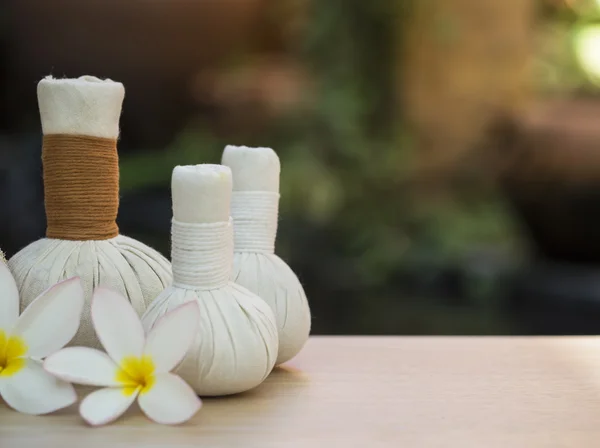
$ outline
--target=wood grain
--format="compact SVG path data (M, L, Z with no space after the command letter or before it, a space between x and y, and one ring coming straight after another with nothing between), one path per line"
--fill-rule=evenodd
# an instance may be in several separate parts
M557 337L553 338L343 337L313 337L300 355L285 367L274 371L264 384L252 391L234 397L205 399L203 409L187 424L177 427L167 427L149 423L136 407L116 423L102 428L89 428L79 418L75 407L44 417L24 416L0 405L0 448L43 447L224 447L263 448L330 447L479 448L598 447L600 443L600 338Z

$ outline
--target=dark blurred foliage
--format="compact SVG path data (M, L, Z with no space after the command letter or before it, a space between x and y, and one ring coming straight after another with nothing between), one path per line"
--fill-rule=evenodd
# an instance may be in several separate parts
M512 230L505 206L494 198L438 203L411 194L410 175L415 145L398 109L399 72L396 66L402 44L402 23L408 18L410 2L396 4L385 0L312 2L305 39L291 50L308 66L313 77L311 100L273 121L262 135L243 139L235 135L216 136L196 118L166 152L122 158L122 190L145 188L162 189L161 210L167 210L170 169L176 163L218 162L224 144L269 145L276 149L282 161L280 224L277 249L301 277L314 308L316 333L492 333L507 331L494 299L493 285L505 264L502 251L500 258L488 247L493 242L510 247ZM131 213L141 221L158 206L149 203L147 213ZM470 244L480 240L482 248Z
M488 334L595 331L595 315L588 306L572 307L569 296L549 280L593 277L593 266L575 276L561 258L536 257L540 237L547 229L543 213L522 199L526 186L505 183L511 176L498 176L498 164L510 170L522 147L543 147L543 140L528 146L518 117L493 129L489 138L467 149L477 156L460 160L460 173L441 183L437 176L423 175L416 165L423 151L404 109L406 31L413 15L413 1L370 0L287 1L276 4L264 0L259 36L243 35L238 39L244 44L223 46L218 62L199 67L197 73L165 81L159 78L131 86L140 74L116 64L105 73L92 73L125 81L127 92L120 145L121 181L120 231L140 239L168 255L171 208L169 187L172 167L178 164L218 163L225 144L272 146L282 161L280 218L277 251L302 278L314 314L314 333L371 334ZM0 222L3 247L9 255L45 233L41 176L39 123L32 122L36 105L27 103L21 118L11 115L11 104L0 112L0 125L7 137L0 136L0 195L6 211ZM28 72L0 65L0 77L32 89L43 64ZM542 24L569 17L564 7L543 3L538 16ZM72 77L93 66L92 62L74 59L55 69ZM14 58L16 45L0 33L0 50ZM543 68L552 65L554 54L540 51ZM583 298L587 287L570 289ZM562 301L548 295L547 289L558 293ZM469 2L456 0L456 7L467 7ZM1 92L7 98L15 99L15 92ZM542 230L533 229L530 222L541 223Z

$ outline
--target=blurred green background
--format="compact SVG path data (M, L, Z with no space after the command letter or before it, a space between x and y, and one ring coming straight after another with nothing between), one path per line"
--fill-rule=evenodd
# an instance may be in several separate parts
M48 6L33 0L8 0L0 7L1 75L4 110L0 114L0 190L9 212L3 217L1 246L10 254L44 234L43 199L39 163L40 133L34 83L45 74L71 77L90 74L122 81L126 88L120 145L122 202L118 221L123 233L139 238L169 255L170 175L175 164L218 163L225 144L274 147L282 163L280 221L276 251L296 270L304 285L314 314L314 334L442 334L595 333L600 328L594 313L600 314L600 296L595 281L600 252L596 245L600 138L600 2L589 0L370 0L272 0L89 2L59 0Z

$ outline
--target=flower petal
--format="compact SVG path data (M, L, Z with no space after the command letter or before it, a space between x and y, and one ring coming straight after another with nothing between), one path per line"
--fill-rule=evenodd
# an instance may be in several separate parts
M196 335L199 320L200 316L198 304L194 301L181 305L164 315L149 332L144 350L144 354L152 357L157 374L169 372L183 359Z
M125 388L105 388L96 391L90 394L81 402L79 410L81 415L86 422L93 426L97 426L109 423L115 420L123 414L131 405L135 400L138 394L137 390L129 394L125 393Z
M55 376L69 382L93 386L121 386L116 378L118 367L115 363L108 355L101 351L85 347L67 347L47 357L43 365L44 369Z
M19 296L17 287L14 279L8 267L4 262L0 261L0 330L10 331L17 319L19 314Z
M38 296L24 311L18 319L11 333L22 337L27 345L27 357L42 358L64 347L75 335L79 327L81 315L84 303L84 293L82 283L77 276L54 285Z
M142 353L145 340L143 328L139 318L135 311L127 299L118 293L100 286L94 292L91 307L91 314L95 330L100 341L108 354L119 365L124 357L132 356L139 357Z
M3 378L0 382L0 394L8 405L19 412L36 415L49 413L71 405L77 400L77 396L72 385L54 377L43 369L39 361L27 359L23 368L13 375Z
M182 423L188 420L201 408L202 404L200 399L186 382L176 375L169 373L164 373L157 376L154 385L146 392L139 395L138 402L143 412L151 419L158 423L167 424L177 424Z

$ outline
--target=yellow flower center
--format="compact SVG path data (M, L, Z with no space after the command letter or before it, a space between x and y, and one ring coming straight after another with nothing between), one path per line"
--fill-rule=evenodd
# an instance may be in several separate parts
M24 356L27 352L27 346L22 338L17 336L12 336L8 337L5 331L0 330L0 377L4 377L13 375L22 369L25 365L25 361Z
M139 390L140 395L149 391L155 382L155 377L154 373L155 369L151 356L143 356L139 358L132 356L124 357L120 364L120 368L116 375L116 380L123 385L123 394L130 395Z

